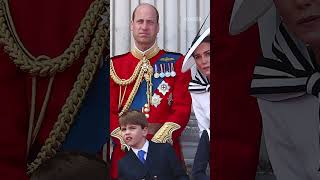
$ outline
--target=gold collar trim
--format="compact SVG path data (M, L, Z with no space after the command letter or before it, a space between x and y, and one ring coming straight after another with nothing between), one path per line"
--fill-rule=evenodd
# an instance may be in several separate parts
M132 55L138 59L142 60L144 56L146 59L150 59L156 55L157 55L160 50L160 49L157 45L157 43L155 43L152 47L144 52L143 52L136 47L134 47L131 51Z

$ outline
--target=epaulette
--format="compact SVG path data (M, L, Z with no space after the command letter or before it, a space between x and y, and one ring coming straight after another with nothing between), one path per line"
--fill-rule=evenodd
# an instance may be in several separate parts
M177 52L175 52L164 50L165 52L171 54L178 55L182 56L182 54Z
M164 62L168 62L166 63L170 62L174 62L182 56L182 54L175 52L165 51L165 55L164 53L159 60L159 61Z
M127 53L122 54L111 57L110 59L117 59L130 53L131 52L127 52Z

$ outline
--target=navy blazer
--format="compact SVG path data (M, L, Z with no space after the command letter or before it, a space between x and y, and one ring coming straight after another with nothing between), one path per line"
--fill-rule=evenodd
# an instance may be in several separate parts
M182 167L181 162L177 157L173 148L170 144L164 144L156 143L149 141L149 144L147 156L145 164L143 164L132 150L128 151L124 157L118 162L118 180L143 180L141 179L148 180L190 180L184 168Z
M206 130L205 129L202 133L198 146L194 161L193 167L192 170L192 176L194 180L208 180L210 179L208 175L206 175L206 170L209 163L210 157L210 143L208 134Z

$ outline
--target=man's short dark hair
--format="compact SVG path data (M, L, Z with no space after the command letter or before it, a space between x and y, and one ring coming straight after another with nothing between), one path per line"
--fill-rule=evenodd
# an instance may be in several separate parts
M80 152L58 152L53 158L46 161L31 175L30 180L92 180L90 179L99 180L109 180L110 178L109 169L109 165L101 159L95 156Z
M123 126L125 126L129 124L134 125L140 125L142 129L148 126L148 123L145 114L139 111L135 110L130 110L126 112L121 116L119 117L119 121L120 127Z
M134 21L136 9L137 10L140 6L145 5L149 5L150 6L155 10L156 14L156 18L157 22L156 20L157 24L159 21L159 14L157 9L155 9L157 8L152 5L147 3L143 3L139 5L134 9L134 10L132 14L132 21Z

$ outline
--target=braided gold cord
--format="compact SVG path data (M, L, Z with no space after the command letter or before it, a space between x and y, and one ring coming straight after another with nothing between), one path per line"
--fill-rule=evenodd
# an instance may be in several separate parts
M112 79L113 79L115 83L121 86L125 86L131 84L137 77L137 76L141 70L142 65L145 61L144 62L143 58L150 59L156 55L157 55L160 50L156 43L155 43L148 53L147 51L147 53L146 56L142 55L136 48L131 51L132 55L141 61L137 64L133 73L128 79L121 79L117 74L114 68L113 62L111 59L110 64L110 75Z
M93 39L83 66L82 65L81 71L77 78L77 80L74 84L69 96L66 100L66 102L63 107L53 128L37 156L35 160L29 164L27 168L28 172L26 173L30 174L41 165L41 163L54 156L56 152L60 147L63 142L78 111L84 98L98 66L102 53L109 38L108 35L109 30L104 25L100 25L97 30Z
M132 103L133 100L136 94L143 79L144 74L145 73L141 70L136 81L132 90L130 93L126 102L119 114L119 117L125 112L127 111Z
M97 29L91 42L91 45L88 51L88 54L85 58L83 66L81 68L81 72L78 74L76 82L73 85L73 87L65 103L62 108L57 120L54 125L54 126L45 142L37 156L35 160L27 165L27 174L31 174L35 170L46 160L53 157L64 141L67 134L71 126L84 98L95 73L99 64L99 61L103 54L103 50L106 48L109 49L109 44L106 42L109 42L109 21L105 24L99 24ZM106 3L100 11L101 13L105 12L108 17L110 13L109 10L110 2L106 0L104 3Z
M148 72L145 72L144 68L143 68L142 64L147 63L148 63L149 66L151 66L149 60L143 59L145 60L140 60L135 69L133 73L130 78L126 80L124 79L119 78L116 73L111 59L110 64L110 75L114 82L120 86L126 86L130 84L135 80L136 80L133 88L129 95L127 100L125 104L119 114L119 116L120 116L129 109L142 81L145 74L147 73L150 76L153 74L153 69L148 69ZM149 81L149 86L152 86L151 79L151 77L149 77L147 78L145 78L148 83ZM150 104L149 95L149 94L153 92L149 90L147 94L148 94L148 104ZM121 106L121 104L118 104L118 106ZM122 95L125 96L125 94Z
M139 62L135 68L134 72L133 73L130 77L131 78L126 79L122 79L118 77L114 68L112 60L110 62L110 75L112 79L113 79L115 83L121 86L129 85L130 84L136 79L138 75L141 70L142 64L144 62L140 61Z
M134 98L143 79L144 71L143 73L142 67L143 61L139 61L139 62L135 68L134 72L133 73L130 78L126 79L122 79L117 75L113 65L112 59L110 62L110 76L116 84L118 84L120 87L121 88L121 86L126 86L132 83L136 80L136 81L132 90L130 93L128 98L124 106L120 112L119 115L120 116L129 109L130 105L131 105ZM119 102L118 106L120 107L123 100ZM125 92L123 95L124 98L125 94ZM121 94L121 89L120 91Z
M151 99L152 93L152 81L151 83L153 73L153 69L150 63L149 59L155 56L160 50L157 45L156 42L154 45L147 54L147 56L144 56L140 54L137 50L133 49L131 53L135 57L140 60L136 66L132 75L127 79L121 79L117 74L114 67L112 59L110 62L110 76L115 83L120 86L120 91L118 107L121 107L125 93L121 95L121 86L126 86L132 83L136 80L136 81L132 90L130 93L128 98L124 106L118 115L120 116L129 109L130 105L131 105L134 98L143 79L144 78L148 84L148 89L146 93L147 95L148 105L150 106Z
M4 49L9 55L12 59L15 65L22 70L34 75L45 76L51 76L56 73L64 71L68 67L72 65L74 61L79 57L81 52L85 49L86 45L90 42L90 36L94 33L94 29L96 28L98 19L102 9L104 9L105 4L106 0L95 0L90 6L85 16L82 20L79 28L74 38L67 49L60 55L52 59L44 55L35 58L26 50L20 41L15 31L10 14L8 6L8 0L0 0L0 43L4 44Z

